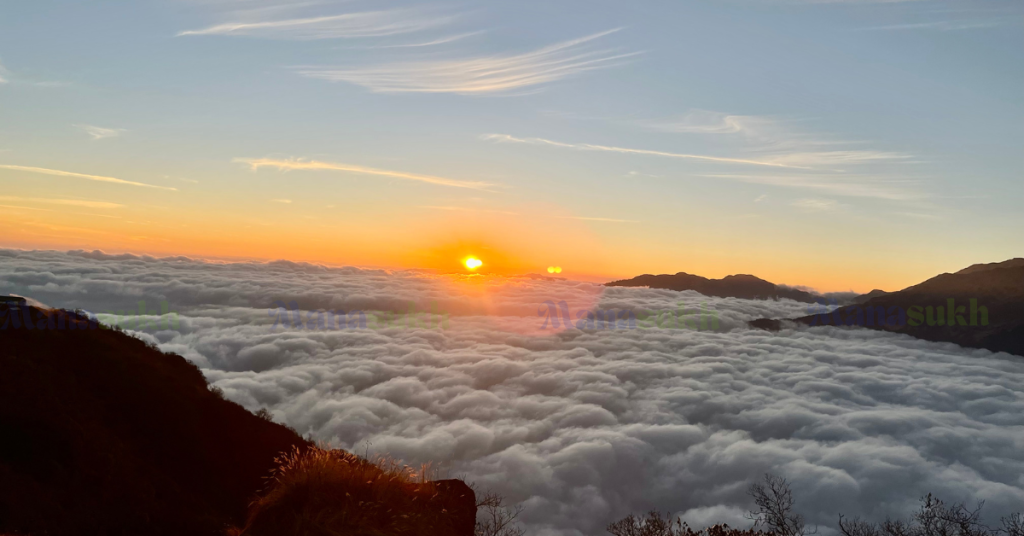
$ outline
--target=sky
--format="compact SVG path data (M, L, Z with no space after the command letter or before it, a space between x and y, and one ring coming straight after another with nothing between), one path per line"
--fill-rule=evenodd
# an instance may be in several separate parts
M1024 143L1024 4L1011 1L746 0L637 2L525 1L504 3L224 0L104 1L38 1L0 4L0 247L24 249L85 249L218 259L287 259L337 265L454 271L467 254L481 258L484 271L505 274L540 272L556 264L567 278L600 281L645 273L754 274L771 281L833 291L896 290L946 271L1022 255L1024 228L1021 148Z

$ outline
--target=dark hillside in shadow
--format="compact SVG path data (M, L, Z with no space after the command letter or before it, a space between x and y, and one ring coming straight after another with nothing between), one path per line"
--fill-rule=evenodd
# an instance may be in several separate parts
M209 387L200 369L180 356L165 353L115 329L107 329L74 312L34 308L21 300L0 302L0 533L59 536L96 535L319 535L382 536L442 534L472 536L476 511L475 493L459 480L427 481L394 461L371 462L342 451L316 448L287 427L272 422L264 411L256 416Z
M103 329L72 313L0 305L0 482L0 531L21 531L32 534L219 534L227 524L244 519L246 505L270 470L278 453L307 445L294 431L256 416L211 390L198 368L180 356L166 354L116 330ZM25 312L33 327L27 329Z

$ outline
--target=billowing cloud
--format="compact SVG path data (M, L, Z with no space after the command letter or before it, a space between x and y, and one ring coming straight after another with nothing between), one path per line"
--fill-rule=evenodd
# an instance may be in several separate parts
M359 67L325 67L313 66L296 68L298 73L308 77L355 84L379 93L438 93L477 94L502 93L530 88L594 70L604 69L619 65L637 53L620 53L608 50L592 50L587 48L590 42L616 31L611 30L559 43L521 54L486 56L464 59L397 63Z
M723 521L743 525L742 512L752 506L744 490L766 470L791 479L800 511L829 535L840 512L877 519L905 514L928 491L953 500L986 499L985 513L995 519L1024 504L1024 362L1018 357L857 328L794 328L775 333L747 329L745 321L763 316L789 317L807 310L801 303L709 298L690 292L602 286L551 278L475 278L469 285L458 276L331 267L285 261L229 264L95 252L25 252L0 249L0 287L54 305L102 311L133 309L141 299L152 312L162 300L180 314L177 324L152 327L136 334L195 362L228 397L253 410L264 407L300 432L343 448L390 453L412 463L430 460L524 505L528 533L563 536L602 535L604 524L631 511L667 510L697 524ZM540 328L548 311L562 300L574 321L579 311L685 311L688 327L674 328L678 314L664 314L645 329ZM301 314L302 329L274 306L292 300L303 310L421 311L415 315L390 315L389 327L317 329L317 315ZM423 310L451 313L444 329L433 323ZM714 310L719 329L693 329Z

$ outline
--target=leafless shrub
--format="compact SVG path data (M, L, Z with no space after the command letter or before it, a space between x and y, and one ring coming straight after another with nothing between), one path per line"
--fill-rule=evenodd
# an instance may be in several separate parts
M1024 536L1024 515L1019 512L1010 515L1001 519L1002 525L1002 532L1006 533L1009 536Z
M644 516L630 515L607 526L608 532L615 536L808 536L817 532L806 528L802 517L794 511L794 500L790 484L785 478L766 473L763 481L752 485L748 491L758 508L746 516L754 522L754 528L745 531L731 528L723 524L694 531L678 518L674 520L653 510ZM979 502L971 509L963 502L947 504L930 494L921 499L921 508L907 519L887 519L880 523L873 523L854 518L839 517L839 528L842 536L1024 536L1024 513L1015 513L1001 519L1001 528L991 528L981 523L981 512L984 502ZM764 532L755 529L766 528Z
M789 483L785 478L771 474L764 474L763 483L756 483L751 486L748 493L753 497L758 510L750 512L747 517L754 521L754 528L767 527L768 531L777 536L804 536L808 534L814 534L817 530L806 530L802 516L794 512L794 500Z
M663 518L658 511L650 511L646 517L639 517L632 514L608 526L607 531L615 536L679 536L683 534L681 521L677 518L674 524L670 516Z
M504 505L504 498L494 492L486 492L477 501L477 519L475 530L475 536L523 536L525 532L516 521L523 509L522 505L508 506Z
M1003 533L1009 536L1023 536L1021 514L1017 513L1002 519L1003 527L993 529L980 522L980 515L984 503L980 502L973 508L967 507L965 503L954 503L948 505L930 494L923 498L920 509L912 515L909 520L896 520L888 519L878 524L867 523L858 519L849 520L840 515L839 528L844 536L998 536Z
M651 511L644 517L630 515L608 526L606 530L615 536L771 536L770 534L752 529L743 530L731 528L726 524L720 524L697 530L692 529L688 524L677 518L673 521L667 514L664 518L658 511Z

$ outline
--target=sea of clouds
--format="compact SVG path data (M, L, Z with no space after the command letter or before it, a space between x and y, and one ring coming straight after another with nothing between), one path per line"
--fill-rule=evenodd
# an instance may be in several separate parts
M746 528L747 487L767 471L792 481L799 511L828 536L840 513L877 519L908 514L928 491L952 501L984 499L988 521L1024 508L1024 358L857 328L803 327L773 333L748 329L745 321L762 317L786 318L807 314L807 303L709 298L691 292L622 288L538 277L479 277L327 267L294 262L224 263L101 253L0 250L0 292L26 295L54 307L83 308L96 313L129 312L144 300L150 321L164 301L177 318L133 333L197 363L227 397L254 411L263 408L304 435L361 453L388 453L413 465L429 461L526 507L521 518L530 535L601 535L607 523L628 513L655 509L683 516L692 526L723 522ZM659 311L700 308L716 311L719 329L542 329L549 302L565 301L571 313L596 309ZM281 321L280 304L293 302L307 311L347 310L406 312L410 308L448 313L446 328L372 323L366 329L322 329Z

